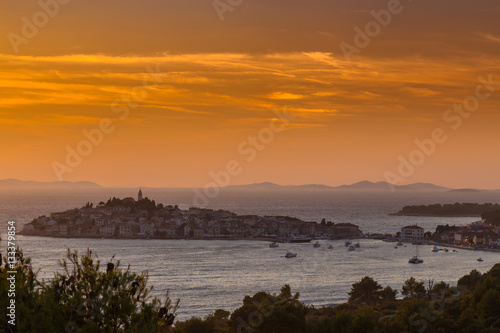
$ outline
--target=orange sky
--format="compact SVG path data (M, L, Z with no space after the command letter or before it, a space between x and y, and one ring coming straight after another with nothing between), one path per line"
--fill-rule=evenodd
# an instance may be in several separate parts
M52 16L31 36L23 35L23 26L42 10L37 1L3 2L0 19L0 123L1 151L0 178L48 181L60 179L71 181L88 180L109 186L203 186L211 181L210 173L224 170L229 161L237 161L241 170L229 180L234 184L268 181L284 184L319 183L337 185L364 180L381 181L388 172L398 175L399 155L408 158L417 147L414 141L428 139L435 128L442 128L448 139L409 174L401 179L402 183L429 182L452 187L500 188L499 134L500 85L490 86L491 92L456 130L442 118L446 111L469 96L475 96L480 76L500 83L500 6L497 1L402 1L389 23L348 61L340 49L341 42L354 45L355 29L374 20L371 11L387 10L389 1L351 1L243 0L241 4L224 13L221 21L211 1L187 0L179 1L67 1L52 8ZM102 135L102 142L91 145L92 152L70 167L67 162L67 147L77 150L87 139L82 131L95 132L103 119L111 119L113 129ZM273 109L288 113L286 125L252 149L249 138L270 133L270 122L282 126ZM12 44L13 34L25 38L22 43Z

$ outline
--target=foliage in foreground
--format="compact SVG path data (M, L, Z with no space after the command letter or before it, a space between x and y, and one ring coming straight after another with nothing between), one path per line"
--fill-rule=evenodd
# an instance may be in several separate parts
M119 262L113 263L113 257L103 270L100 262L89 249L80 259L77 252L68 251L67 258L60 262L63 272L57 273L50 282L39 282L32 270L30 258L25 258L19 249L16 254L16 322L15 328L20 332L167 332L174 320L178 302L173 307L167 293L165 302L149 295L153 287L147 287L147 273L139 274L119 268ZM8 297L7 265L0 269L0 328L8 329L6 312Z
M221 309L203 319L194 318L181 322L177 322L173 332L180 333L287 333L291 332L322 333L412 332L451 332L489 333L500 332L500 264L496 264L489 272L482 274L475 270L460 279L456 288L444 282L437 283L418 281L412 277L405 281L402 290L403 299L396 299L397 291L389 287L384 288L371 277L365 277L353 285L347 303L339 305L319 308L307 307L298 300L298 294L292 297L289 286L285 285L279 295L274 295L263 292L259 292L252 297L246 296L243 301L243 306L237 309L231 314Z

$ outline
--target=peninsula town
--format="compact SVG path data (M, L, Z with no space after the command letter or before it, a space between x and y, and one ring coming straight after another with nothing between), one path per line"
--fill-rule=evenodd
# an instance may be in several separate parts
M192 207L182 211L178 206L158 204L154 201L142 196L142 191L139 191L137 200L131 197L122 199L116 198L111 198L106 202L101 202L95 206L89 202L83 207L38 217L25 226L20 234L53 237L104 238L135 238L180 239L190 238L199 239L247 239L252 238L279 241L285 241L297 235L320 235L325 238L338 239L360 237L362 233L358 226L350 223L343 223L304 221L293 217L279 216L240 215L227 211Z

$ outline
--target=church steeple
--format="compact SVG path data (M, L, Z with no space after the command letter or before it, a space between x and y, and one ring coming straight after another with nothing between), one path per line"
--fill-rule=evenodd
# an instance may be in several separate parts
M143 198L142 190L140 189L138 193L138 201L142 200Z

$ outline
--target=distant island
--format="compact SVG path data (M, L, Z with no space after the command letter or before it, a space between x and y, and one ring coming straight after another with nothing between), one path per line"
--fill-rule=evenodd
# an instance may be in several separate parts
M382 181L378 182L362 181L350 185L330 186L319 184L293 185L281 185L270 182L266 182L242 185L230 185L224 188L230 189L253 190L268 190L291 189L303 189L326 190L353 190L376 191L406 190L425 191L447 191L452 189L428 183L416 183L405 185L395 185Z
M112 198L95 206L91 203L87 203L82 207L38 217L24 227L20 234L55 237L100 238L138 238L183 239L187 238L202 239L263 239L275 241L309 241L315 236L333 239L352 238L363 235L358 226L350 223L338 223L328 222L324 220L320 223L313 221L304 221L290 216L272 216L240 215L227 211L192 207L186 210L181 210L178 206L158 204L153 200L142 197L142 191L139 191L137 200L131 197L122 199Z
M67 181L44 182L32 181L25 181L9 178L11 179L6 179L0 180L0 189L5 188L11 189L14 188L53 188L57 189L66 188L101 188L102 186L98 184L88 181L71 182Z
M473 193L482 192L482 190L476 189L455 189L447 191L449 192L466 193Z
M416 216L451 217L449 216L458 217L481 217L484 213L500 209L500 205L491 203L480 204L476 203L456 203L454 204L440 204L422 205L406 206L398 212L389 215L408 216Z

